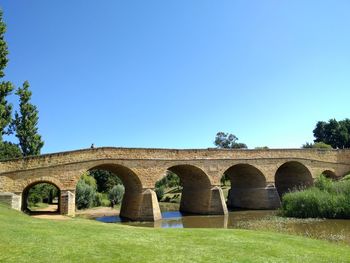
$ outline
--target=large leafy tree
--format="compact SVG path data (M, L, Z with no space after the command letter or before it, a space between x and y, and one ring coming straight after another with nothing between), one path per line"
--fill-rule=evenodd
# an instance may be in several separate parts
M100 192L109 192L114 186L118 184L122 184L122 182L117 175L105 170L96 169L90 171L90 175L95 178L97 185L97 191Z
M9 134L8 126L11 122L12 118L12 105L8 102L6 98L10 95L13 90L13 86L11 82L2 80L5 76L4 69L6 68L8 61L7 54L8 56L8 49L7 44L4 37L6 30L6 26L2 19L3 15L1 8L0 10L0 80L1 78L0 85L0 142L4 141L3 140L3 135Z
M38 113L36 106L30 103L32 93L29 89L29 84L27 80L16 92L16 95L18 95L20 100L20 110L19 114L16 110L14 121L13 119L12 128L16 133L16 137L18 138L21 149L24 156L39 155L44 143L41 139L41 137L38 133L38 126L37 128L39 118Z
M0 161L3 160L7 159L18 158L22 156L21 150L20 149L17 144L16 144L9 142L0 142Z
M334 148L350 148L350 119L345 119L339 122L335 119L331 119L327 122L321 121L317 122L316 126L313 132L315 138L314 142L323 142L330 145Z
M246 149L248 148L246 144L242 143L238 143L238 138L233 134L226 133L222 132L218 132L216 135L214 143L218 148L222 148L241 149Z

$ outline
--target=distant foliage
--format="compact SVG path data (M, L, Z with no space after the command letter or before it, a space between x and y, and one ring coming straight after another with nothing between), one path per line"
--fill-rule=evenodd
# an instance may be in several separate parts
M115 185L119 184L122 184L122 182L118 176L117 175L105 170L95 169L89 172L91 176L95 178L97 185L97 191L103 193L101 192L108 193Z
M313 143L306 142L302 147L303 148L307 148L324 149L332 149L334 148L330 145L323 142L319 142Z
M315 186L302 191L296 191L285 194L282 198L282 207L281 209L282 215L289 217L308 218L350 218L350 181L348 180L333 181L322 175L315 180Z
M238 138L233 134L226 133L222 132L218 132L216 135L214 143L218 148L222 148L241 149L246 149L248 148L246 144L242 143L238 143Z
M179 187L180 185L180 178L174 173L170 171L167 171L166 176L164 177L160 180L156 182L156 188L161 188L159 187L168 188Z
M261 147L256 147L253 149L258 150L266 150L270 148L267 146L263 146Z
M59 191L57 187L51 184L47 183L41 183L34 185L30 190L29 188L28 197L28 201L29 203L34 205L38 203L45 203L52 204L54 199L57 198L58 200L59 196Z

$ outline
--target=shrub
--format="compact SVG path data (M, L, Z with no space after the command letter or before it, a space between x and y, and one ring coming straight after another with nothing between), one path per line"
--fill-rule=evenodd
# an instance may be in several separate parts
M125 190L124 186L119 184L117 185L115 185L109 192L109 200L115 204L120 204L122 200Z
M326 177L322 174L318 177L317 177L314 183L315 187L316 187L321 190L330 191L331 191L332 187L332 180Z
M350 218L350 181L342 181L334 182L322 175L315 180L315 186L305 190L286 193L282 199L282 206L281 211L282 215L290 217L307 218Z
M96 191L93 187L94 186L89 185L83 180L79 180L79 181L76 188L76 205L78 209L83 209L91 207L93 204L95 199Z
M32 193L28 196L28 200L29 204L34 205L38 203L42 202L42 198L40 194L41 193L34 192Z
M96 191L97 187L96 179L92 176L91 176L89 172L84 173L81 177L80 180L84 181L86 184L90 186Z
M164 194L164 187L162 186L157 188L156 187L155 192L157 196L158 201L159 201L163 198Z

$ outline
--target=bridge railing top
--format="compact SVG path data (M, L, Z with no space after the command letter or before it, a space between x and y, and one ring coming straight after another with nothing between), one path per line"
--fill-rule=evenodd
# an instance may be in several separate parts
M49 153L43 154L36 156L30 156L19 158L8 159L0 161L1 162L12 162L14 161L46 159L47 158L78 154L87 153L101 152L105 151L128 152L137 152L160 153L171 153L175 154L180 153L189 153L222 152L238 153L269 152L287 152L320 153L335 153L346 152L350 153L350 149L316 149L310 148L306 149L298 148L283 148L261 149L233 149L211 148L189 149L158 148L138 148L116 147L99 147L95 148L89 148L74 150L53 153Z

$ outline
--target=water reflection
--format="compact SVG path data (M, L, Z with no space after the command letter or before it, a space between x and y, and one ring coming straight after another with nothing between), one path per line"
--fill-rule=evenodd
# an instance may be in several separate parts
M162 215L163 219L155 222L133 222L125 220L117 216L110 216L95 218L99 221L109 223L117 223L126 224L132 226L163 228L238 228L264 230L271 230L273 231L306 236L337 241L341 240L350 244L350 220L312 220L286 219L275 217L275 211L265 211L234 211L225 216L210 216L188 215L181 213L177 211L173 212L163 212Z

